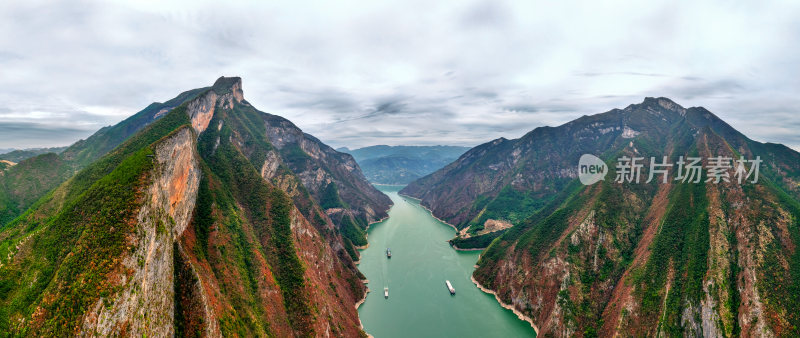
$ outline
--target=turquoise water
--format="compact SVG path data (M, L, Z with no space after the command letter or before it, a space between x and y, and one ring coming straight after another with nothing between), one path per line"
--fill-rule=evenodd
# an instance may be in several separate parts
M370 292L358 311L366 332L377 338L396 337L535 337L535 332L528 323L517 318L512 311L502 308L492 295L482 292L471 282L470 278L479 255L478 251L463 252L452 249L446 241L455 236L455 230L434 218L413 199L402 197L396 193L403 187L395 186L376 186L395 202L387 220L371 225L369 232L369 248L362 251L359 268L369 281ZM450 295L444 281L449 279L456 291L455 297ZM384 287L389 287L389 299L384 298ZM392 259L386 257L386 247L391 248Z

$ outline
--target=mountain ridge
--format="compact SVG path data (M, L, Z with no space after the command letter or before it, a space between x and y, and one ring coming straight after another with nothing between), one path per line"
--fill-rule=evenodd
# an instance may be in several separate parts
M0 230L0 330L16 335L83 334L141 336L187 335L364 336L354 305L367 291L353 262L358 254L345 236L342 222L332 220L309 191L322 189L301 180L301 173L293 172L267 136L269 116L255 109L243 97L240 78L219 78L212 87L199 88L166 113L152 106L134 116L141 128L127 128L127 123L103 129L91 140L121 138L108 130L135 130L132 135L40 198L28 210ZM322 182L363 182L362 187L370 187L356 166ZM327 162L308 161L307 165L322 171L345 167L334 156ZM75 145L76 164L97 154ZM358 199L349 199L349 216L367 209ZM376 216L389 206L375 201ZM264 167L277 169L265 176ZM107 143L91 149L105 149Z
M401 193L421 199L434 215L475 236L490 221L507 221L514 227L486 235L454 238L451 243L460 248L485 248L473 277L478 284L495 292L499 300L530 318L541 334L563 336L739 335L787 335L798 334L800 301L793 296L800 288L800 208L800 154L786 147L752 141L703 107L685 108L666 98L646 98L642 103L580 118L557 127L540 127L515 140L496 139L472 149L446 167L409 185ZM758 184L710 183L691 184L672 181L668 183L614 183L617 160L623 156L661 159L665 155L673 165L669 176L674 178L678 156L702 156L705 169L713 156L762 160ZM587 187L578 182L578 159L583 153L599 156L610 169L605 180ZM645 161L644 170L650 170L650 163Z

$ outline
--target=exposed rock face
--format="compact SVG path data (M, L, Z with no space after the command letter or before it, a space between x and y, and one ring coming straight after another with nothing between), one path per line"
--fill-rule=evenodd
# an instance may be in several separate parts
M137 227L131 244L137 249L121 260L126 273L119 285L123 288L111 299L99 299L92 310L85 315L82 332L104 336L128 334L132 336L170 336L174 334L173 254L173 243L183 232L188 224L194 208L200 177L200 172L195 149L194 134L191 129L184 128L156 145L155 153L156 166L143 203L139 210ZM102 306L108 302L112 306Z
M243 99L240 78L221 78L210 88L201 89L167 113L155 108L148 111L159 118L58 188L20 220L0 231L0 283L7 291L0 300L0 327L14 335L171 336L364 336L354 305L367 291L340 234L296 174L283 161L277 149L268 142L264 124L248 124L264 117ZM372 191L352 193L366 195Z
M265 121L270 142L285 154L284 159L292 170L297 173L304 185L317 199L321 198L323 191L331 181L337 185L340 198L351 206L351 211L367 224L381 219L387 216L387 212L391 204L391 200L373 187L364 177L356 162L351 155L339 152L324 144L312 136L304 133L291 122L278 116L265 114ZM310 161L286 161L286 156L294 156L291 151L301 150L310 157Z
M142 129L164 116L170 111L181 104L191 99L209 88L200 88L182 93L174 98L163 103L155 102L139 112L116 125L103 128L85 140L80 140L58 154L52 153L44 154L26 159L13 168L9 168L6 177L13 177L6 180L5 185L0 178L0 225L9 222L22 213L38 199L64 182L77 172L106 154ZM4 189L8 201L3 201ZM35 180L38 184L23 183ZM22 191L20 185L25 186Z
M421 198L434 214L462 228L484 225L486 219L512 219L527 209L525 218L492 242L480 258L474 277L479 284L495 291L499 299L533 320L541 335L564 336L582 335L619 336L791 336L800 334L800 300L795 296L800 288L800 222L800 195L795 184L800 176L800 154L785 147L752 141L703 108L684 108L665 98L647 98L643 103L576 120L555 128L538 128L517 140L499 139L475 148L447 167L408 186L402 193ZM666 155L674 164L680 155L704 157L703 166L707 169L711 157L762 159L759 184L730 182L712 183L665 183L614 183L617 159L622 156L660 159ZM605 181L584 187L576 179L578 158L585 153L600 155L610 167ZM516 207L514 201L522 199L533 208ZM649 173L649 163L645 163L643 173ZM672 167L669 178L677 177Z
M208 91L197 99L190 102L187 107L187 113L191 120L192 126L196 133L200 134L207 128L213 116L218 97L215 91Z
M303 215L295 208L292 212L292 232L295 241L298 245L298 255L306 267L306 279L310 281L309 290L314 303L319 305L317 316L329 319L316 321L314 331L317 336L323 336L327 337L336 336L352 337L360 335L360 322L356 311L343 311L357 302L360 295L349 291L353 286L343 279L335 277L346 272L336 255L334 249L327 245L324 239ZM329 293L346 295L341 298L332 298Z
M261 169L261 176L267 179L271 179L276 177L277 171L280 166L282 162L277 152L271 150L271 151L267 152L267 156Z
M372 186L366 179L351 155L339 152L324 144L312 136L304 133L288 120L270 114L262 114L266 129L266 135L270 142L276 149L268 153L261 169L263 177L284 188L294 198L296 203L303 205L306 194L318 202L326 219L330 219L344 238L344 245L352 259L357 259L356 247L363 247L367 246L366 231L369 224L380 220L388 216L387 212L391 204L391 200ZM283 166L293 173L292 178L287 178L279 168ZM314 218L309 212L303 212L310 219Z

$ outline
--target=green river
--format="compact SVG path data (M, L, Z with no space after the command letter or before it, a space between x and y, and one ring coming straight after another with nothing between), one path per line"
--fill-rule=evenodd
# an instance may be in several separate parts
M362 251L359 268L369 281L370 292L358 311L366 332L377 338L394 337L535 337L535 332L528 323L517 318L512 311L502 308L493 296L480 291L469 279L479 256L479 251L456 251L446 242L455 235L455 229L437 220L415 200L397 195L401 186L376 186L394 201L387 220L371 225L369 232L369 248ZM452 297L448 291L444 280L450 280L457 293ZM389 299L384 299L384 287L389 287ZM387 259L386 248L391 248L392 258Z

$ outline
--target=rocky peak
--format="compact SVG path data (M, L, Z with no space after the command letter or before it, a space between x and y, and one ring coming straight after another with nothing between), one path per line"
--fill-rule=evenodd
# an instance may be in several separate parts
M638 104L632 104L625 108L625 111L645 110L650 111L658 111L665 110L677 113L684 117L686 112L685 108L668 98L662 97L655 98L653 97L645 97L642 103Z
M232 94L237 103L241 103L243 99L242 81L240 77L224 77L224 76L217 79L213 85L212 90L222 97L226 94Z

